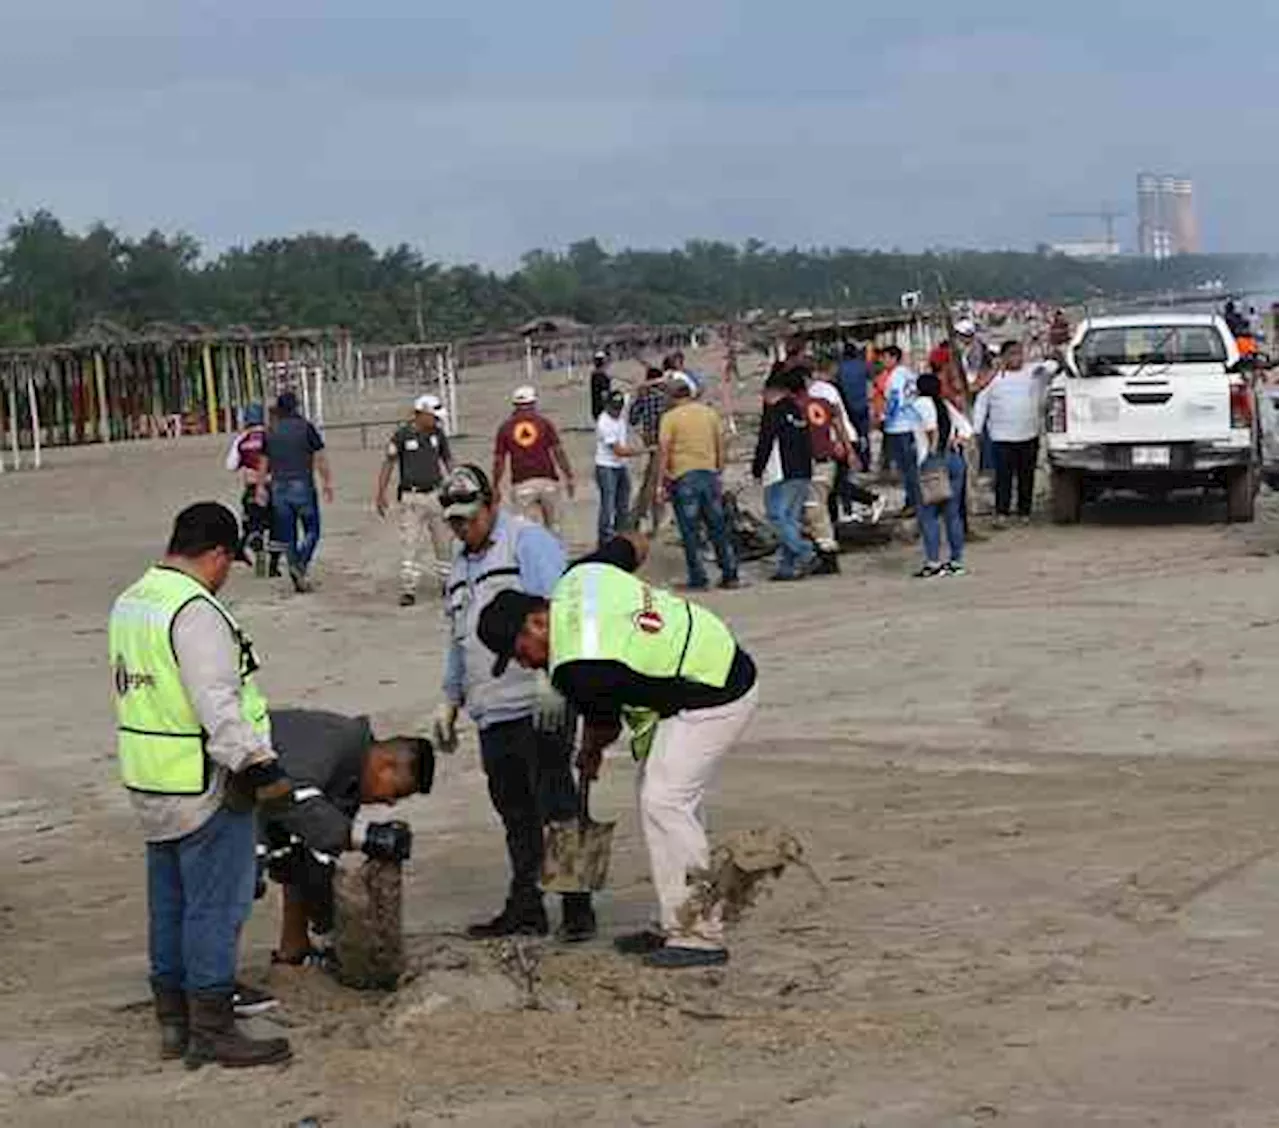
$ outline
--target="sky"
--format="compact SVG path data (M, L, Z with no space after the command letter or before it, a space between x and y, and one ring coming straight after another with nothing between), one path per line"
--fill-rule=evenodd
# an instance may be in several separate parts
M853 0L564 0L7 0L0 43L0 222L44 206L77 229L99 219L132 233L187 230L210 251L307 230L358 233L380 247L407 241L431 258L510 269L524 252L594 236L607 248L672 246L697 238L794 246L1034 248L1037 243L1100 235L1101 220L1054 217L1114 205L1122 243L1133 248L1138 170L1192 177L1206 251L1277 251L1277 2L1241 0L1221 19L1195 0L1079 0L1067 5L1024 0L916 0L911 4Z

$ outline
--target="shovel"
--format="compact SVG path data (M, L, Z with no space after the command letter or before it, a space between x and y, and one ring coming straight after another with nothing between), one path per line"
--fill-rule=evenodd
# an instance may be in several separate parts
M590 781L584 778L580 781L577 818L569 821L548 823L544 836L544 851L541 876L543 890L554 893L575 893L596 891L604 888L607 878L615 822L601 823L591 820L588 808Z

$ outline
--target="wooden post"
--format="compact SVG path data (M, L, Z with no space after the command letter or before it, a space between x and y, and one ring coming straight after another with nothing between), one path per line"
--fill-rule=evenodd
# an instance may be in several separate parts
M390 346L388 353L388 387L394 391L396 381L397 351L395 346Z
M316 364L312 370L315 385L314 396L314 403L315 413L314 422L317 427L323 427L324 421L324 369L322 365Z
M95 377L96 401L99 435L102 442L107 443L111 442L109 412L109 405L107 397L105 361L101 350L95 350L93 354L93 362Z
M8 426L13 469L20 469L21 462L17 418L17 402L16 395L17 373L15 369L10 369L7 382Z
M460 429L458 410L456 349L451 343L448 347L447 361L448 383L448 407L449 427L448 434L453 435L459 433Z
M33 450L33 464L35 469L40 469L42 464L42 446L40 420L36 389L34 378L30 370L28 370L26 384L31 423Z
M218 363L221 404L222 431L229 433L235 430L235 422L233 416L233 402L229 364L228 349L220 343L218 353Z
M355 365L356 387L358 396L362 399L365 391L365 367L364 352L363 348L357 348L355 355Z

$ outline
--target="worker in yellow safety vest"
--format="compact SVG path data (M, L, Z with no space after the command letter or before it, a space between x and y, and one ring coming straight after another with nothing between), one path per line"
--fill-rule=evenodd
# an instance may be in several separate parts
M232 613L217 598L235 561L247 562L236 517L226 506L206 501L185 508L176 518L166 554L116 599L109 620L109 656L116 720L119 770L146 835L151 982L161 1031L162 1057L184 1057L191 1068L212 1060L231 1067L267 1064L288 1059L291 1047L285 1038L250 1039L235 1028L236 1007L248 990L235 984L238 936L251 908L256 876L254 802L290 794L292 788L276 761L266 701L254 678L258 663L252 644Z
M587 780L597 777L605 747L618 737L623 719L631 733L632 754L639 763L638 791L641 822L660 910L660 926L615 940L620 951L643 955L650 966L669 968L702 967L726 963L728 956L719 909L699 907L689 900L687 873L709 865L709 845L701 818L704 795L722 759L745 729L757 705L756 666L719 617L702 607L633 575L643 561L648 543L634 532L612 539L596 552L572 564L546 599L513 590L501 591L479 615L478 636L496 656L495 677L513 657L524 668L548 670L552 685L583 715L584 726L578 764Z

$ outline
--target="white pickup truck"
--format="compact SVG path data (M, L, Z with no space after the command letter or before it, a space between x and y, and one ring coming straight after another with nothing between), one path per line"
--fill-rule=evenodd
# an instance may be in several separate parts
M1109 488L1163 495L1171 490L1192 487L1225 489L1228 521L1251 521L1260 478L1261 448L1252 358L1242 359L1224 320L1214 315L1155 312L1141 315L1088 318L1079 324L1064 355L1065 365L1050 381L1046 403L1046 448L1051 471L1052 510L1055 521L1072 524L1080 519L1083 502Z

